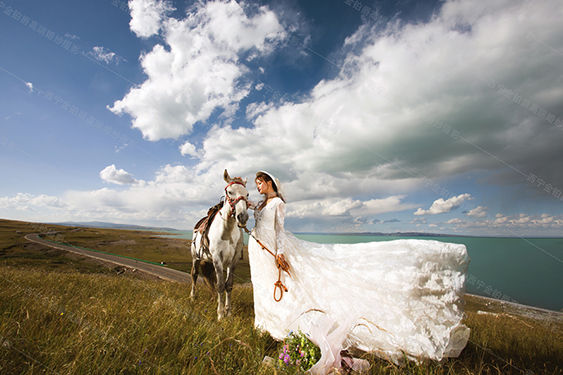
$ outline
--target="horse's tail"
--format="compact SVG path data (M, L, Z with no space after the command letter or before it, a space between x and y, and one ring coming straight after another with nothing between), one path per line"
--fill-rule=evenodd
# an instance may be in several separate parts
M200 268L206 284L211 293L213 298L216 296L216 292L215 281L216 280L215 269L213 263L202 261L200 261Z

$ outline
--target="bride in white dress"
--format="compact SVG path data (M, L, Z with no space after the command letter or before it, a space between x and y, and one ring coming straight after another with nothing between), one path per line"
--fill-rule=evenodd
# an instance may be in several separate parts
M298 329L312 335L317 344L322 340L336 354L332 357L338 367L340 349L354 348L374 353L398 364L404 357L416 360L427 358L437 360L447 357L457 357L468 341L470 329L462 324L466 275L469 259L464 245L422 240L404 240L351 244L319 244L300 240L284 229L285 204L280 182L267 172L258 172L256 178L257 189L265 200L249 206L255 210L255 225L250 238L248 247L254 296L255 326L270 333L273 338L281 340L292 330ZM274 256L263 249L256 239L280 258L284 258L290 266L289 273L282 272L281 281L289 290L282 295L281 288L275 286L279 275Z

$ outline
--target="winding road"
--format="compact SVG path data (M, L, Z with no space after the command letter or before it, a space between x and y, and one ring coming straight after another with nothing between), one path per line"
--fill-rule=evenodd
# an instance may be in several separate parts
M53 248L70 252L86 256L103 261L110 262L122 266L139 270L140 271L148 273L169 281L187 283L191 283L191 275L187 273L162 266L137 260L85 249L44 240L37 234L27 234L25 238L29 241Z

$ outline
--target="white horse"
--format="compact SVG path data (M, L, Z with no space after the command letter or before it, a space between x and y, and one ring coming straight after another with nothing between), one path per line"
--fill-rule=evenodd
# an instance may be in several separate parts
M233 275L243 251L243 234L242 230L246 225L249 216L247 211L248 207L248 192L246 188L247 179L243 180L239 177L231 178L226 169L222 178L228 183L225 189L225 203L211 222L208 233L209 246L202 246L202 234L194 228L191 250L192 254L192 268L191 272L192 282L191 297L195 298L195 290L198 273L198 266L200 267L205 280L213 295L215 291L215 282L217 286L218 304L217 312L219 321L225 316L231 316L231 293L233 286ZM227 273L226 280L223 274L224 269ZM223 295L226 290L226 295L223 302Z

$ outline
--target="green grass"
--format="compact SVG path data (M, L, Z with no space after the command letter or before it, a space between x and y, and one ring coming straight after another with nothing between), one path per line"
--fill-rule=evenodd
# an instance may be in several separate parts
M259 374L292 373L261 364L265 356L276 357L283 345L253 328L254 319L252 289L243 285L236 285L233 291L233 316L221 322L216 322L216 302L200 287L200 297L194 301L189 300L189 285L162 281L128 272L119 275L106 265L83 257L50 250L39 245L26 245L21 224L12 222L0 222L0 374L15 374ZM362 355L372 364L369 374L563 374L563 325L561 321L544 322L520 316L496 303L490 303L479 298L467 297L467 323L471 330L470 341L459 357L439 362L408 362L400 368L369 354ZM500 315L480 314L476 311L489 311Z

